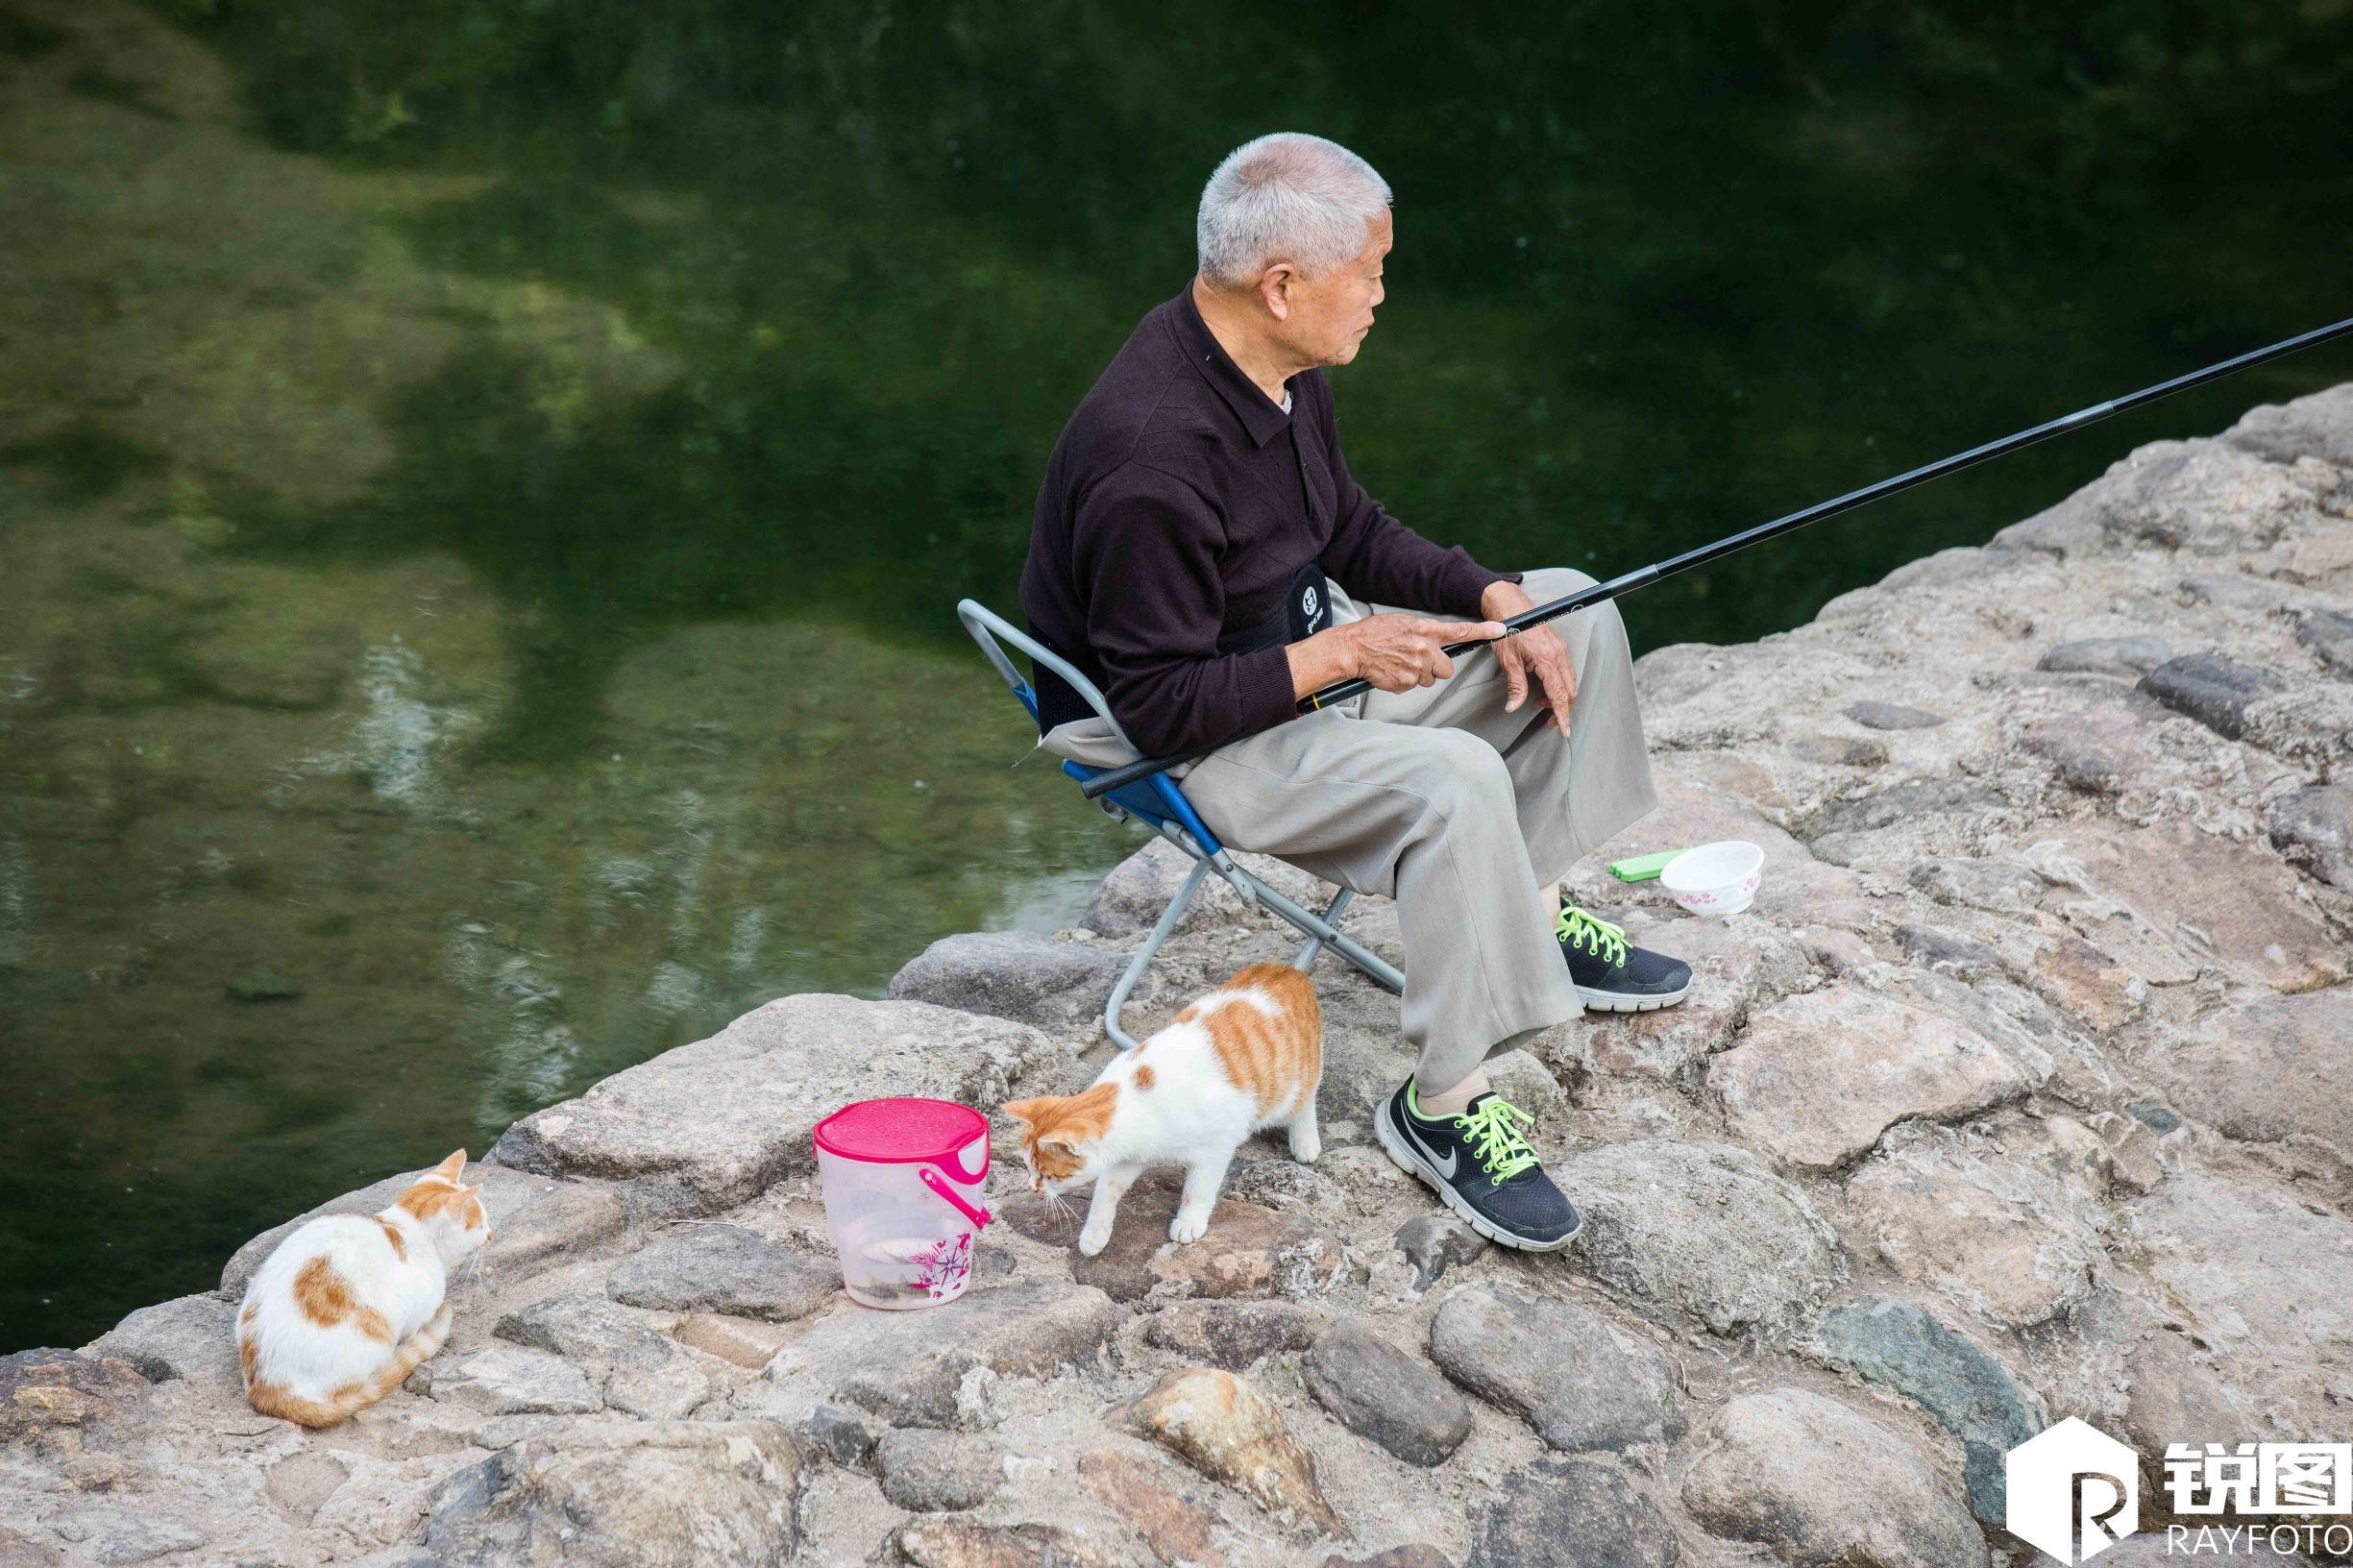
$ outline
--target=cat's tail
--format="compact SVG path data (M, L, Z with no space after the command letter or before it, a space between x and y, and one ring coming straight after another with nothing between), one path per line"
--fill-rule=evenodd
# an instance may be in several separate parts
M453 1321L450 1306L445 1302L429 1321L397 1347L391 1359L373 1375L336 1388L327 1401L313 1401L274 1384L253 1383L248 1389L249 1404L260 1413L279 1417L308 1428L330 1427L386 1397L445 1343Z

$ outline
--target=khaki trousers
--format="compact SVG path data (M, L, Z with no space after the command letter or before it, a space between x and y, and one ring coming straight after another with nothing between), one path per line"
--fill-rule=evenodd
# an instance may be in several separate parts
M1230 744L1197 761L1168 770L1209 827L1231 848L1270 854L1345 887L1396 899L1405 951L1401 1030L1419 1054L1415 1074L1425 1090L1440 1093L1464 1078L1494 1049L1583 1011L1548 923L1543 888L1566 875L1576 860L1656 805L1634 688L1627 635L1614 604L1604 603L1551 623L1565 642L1579 683L1567 739L1552 727L1534 691L1516 712L1506 712L1507 683L1493 655L1478 650L1458 657L1453 677L1404 693L1372 692ZM1099 767L1132 756L1102 718L1058 724L1041 743L1059 756ZM1543 604L1595 581L1571 568L1528 571L1522 586ZM1360 603L1332 584L1336 623L1403 607Z

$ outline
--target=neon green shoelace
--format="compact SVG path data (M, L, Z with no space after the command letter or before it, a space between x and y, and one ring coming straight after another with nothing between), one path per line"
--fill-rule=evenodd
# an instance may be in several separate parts
M1537 1155L1522 1134L1519 1123L1532 1123L1530 1115L1490 1092L1475 1110L1454 1118L1472 1144L1474 1154L1492 1180L1502 1181L1540 1163Z
M1559 939L1593 952L1613 964L1623 962L1627 946L1623 928L1591 916L1576 906L1564 903L1556 930Z

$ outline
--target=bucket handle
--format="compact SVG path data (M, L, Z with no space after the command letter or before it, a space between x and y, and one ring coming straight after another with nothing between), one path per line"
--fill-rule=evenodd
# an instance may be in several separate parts
M934 1168L926 1164L918 1174L924 1185L959 1211L974 1224L976 1230L984 1228L994 1218L993 1212L984 1207L977 1207L960 1193Z

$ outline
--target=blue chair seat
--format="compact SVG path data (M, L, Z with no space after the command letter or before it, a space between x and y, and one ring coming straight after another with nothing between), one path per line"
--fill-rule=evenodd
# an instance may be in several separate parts
M1309 937L1293 963L1306 971L1327 946L1392 993L1403 993L1404 973L1338 930L1337 921L1354 894L1343 885L1321 913L1303 908L1238 865L1200 818L1176 781L1158 773L1108 793L1094 803L1116 819L1137 821L1176 845L1195 862L1191 870L1115 985L1104 1008L1106 1033L1123 1049L1139 1043L1119 1024L1125 1001L1210 873L1220 876L1247 905L1268 911ZM958 603L958 617L1027 713L1034 733L1041 720L1036 694L1004 649L1009 644L1064 679L1138 756L1101 692L1071 664L977 601L967 598ZM1083 784L1102 771L1065 758L1062 772Z

